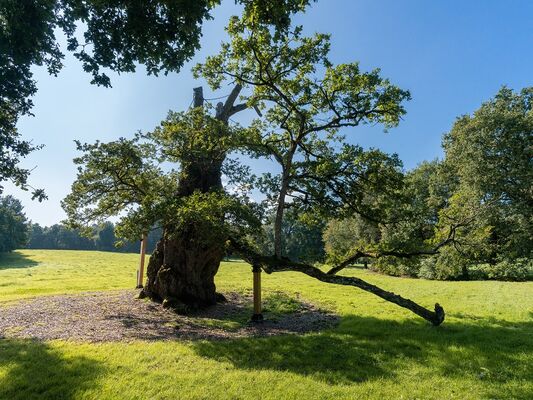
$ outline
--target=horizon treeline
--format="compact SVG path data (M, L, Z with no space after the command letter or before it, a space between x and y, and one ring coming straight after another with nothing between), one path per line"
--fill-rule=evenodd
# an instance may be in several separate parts
M131 242L125 241L119 245L115 245L119 239L115 234L115 225L111 222L107 222L100 226L96 225L92 227L93 234L88 237L83 235L78 229L71 229L62 224L56 224L44 227L37 223L28 222L28 235L27 244L22 248L35 249L79 250L92 250L118 252L130 253L139 252L140 246L140 240L136 242ZM147 254L152 253L158 240L161 238L161 228L155 228L147 235Z

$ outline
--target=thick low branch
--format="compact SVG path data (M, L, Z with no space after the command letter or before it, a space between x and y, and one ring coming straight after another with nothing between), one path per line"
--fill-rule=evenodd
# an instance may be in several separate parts
M278 258L274 256L264 256L257 253L242 243L235 240L231 240L232 246L246 261L252 265L261 267L265 272L270 273L284 271L293 271L300 272L323 282L341 285L353 286L374 294L383 299L409 310L437 326L443 322L445 317L444 309L437 303L432 311L412 301L394 293L384 290L359 278L353 277L340 276L328 274L313 266L301 263L294 262L286 258Z

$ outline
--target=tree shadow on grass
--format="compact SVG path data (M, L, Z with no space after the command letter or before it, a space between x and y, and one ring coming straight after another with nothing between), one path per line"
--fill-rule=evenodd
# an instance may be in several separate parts
M4 253L0 253L0 270L10 269L27 268L34 267L40 264L39 263L19 252L15 251L16 252Z
M68 400L77 398L80 393L94 384L94 380L103 372L103 366L98 362L85 357L77 356L70 356L66 357L58 350L51 347L43 342L31 340L22 340L0 339L0 370L7 369L5 373L0 375L0 399L21 400L39 399Z
M533 353L533 322L519 322L509 326L492 321L488 324L477 324L463 320L448 321L438 328L413 320L402 322L367 317L350 316L344 317L338 329L318 333L256 339L252 338L228 341L196 342L192 346L200 356L231 363L237 368L253 370L263 369L286 371L313 377L331 384L348 384L386 378L394 378L404 373L407 366L422 370L430 368L433 374L443 377L469 378L503 383L511 379L529 379L533 374L533 366L523 359L531 360ZM512 393L511 398L528 398L532 393ZM492 393L498 398L503 393Z

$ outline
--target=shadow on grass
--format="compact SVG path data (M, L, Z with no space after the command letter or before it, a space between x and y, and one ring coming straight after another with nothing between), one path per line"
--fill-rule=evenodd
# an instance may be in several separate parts
M0 339L0 368L8 370L0 376L0 399L20 400L39 399L58 399L69 400L79 397L80 393L94 384L94 380L103 372L101 364L85 357L73 356L64 357L57 349L52 348L45 343L31 340L22 340Z
M0 270L11 269L36 267L39 263L24 255L16 251L15 252L5 253L0 253Z
M367 317L349 316L342 319L341 325L334 330L300 336L294 335L257 339L252 338L215 342L197 342L192 345L198 355L220 361L230 362L237 368L252 370L262 369L286 371L313 377L334 384L347 384L385 378L394 378L405 373L406 367L422 370L429 368L433 376L477 379L495 382L505 382L510 379L527 379L533 375L533 365L527 363L533 353L533 321L517 323L512 326L490 324L478 325L469 321L447 322L438 328L413 321L400 322ZM510 398L527 398L526 393L515 393ZM526 363L520 360L526 358Z

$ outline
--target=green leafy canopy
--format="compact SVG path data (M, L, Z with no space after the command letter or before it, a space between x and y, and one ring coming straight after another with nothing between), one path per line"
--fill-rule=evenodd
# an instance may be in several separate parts
M365 151L359 146L343 144L344 136L339 130L365 124L381 123L386 127L396 126L405 112L403 102L410 98L409 92L399 89L380 76L379 70L361 72L357 63L334 66L328 61L329 35L317 34L309 38L303 36L301 27L279 31L246 15L232 18L228 27L231 41L222 45L222 51L195 68L195 74L204 76L215 90L226 80L244 86L246 106L256 108L262 113L247 128L232 124L226 126L209 116L210 109L194 109L184 113L173 113L153 132L142 137L154 147L151 155L144 155L150 160L141 167L128 169L142 176L152 171L166 176L156 187L173 188L169 191L155 189L147 202L137 201L135 211L152 216L144 221L154 223L158 218L168 223L180 213L179 206L196 209L172 192L177 187L168 181L188 173L191 165L209 167L210 163L222 161L232 151L243 152L255 157L270 157L281 166L282 172L279 176L266 174L256 179L249 175L249 168L226 162L226 170L232 173L233 181L248 189L256 187L262 190L273 207L277 209L274 224L275 241L279 241L280 229L285 209L290 207L302 214L313 212L331 216L365 212L374 218L382 217L383 204L391 203L401 181L401 164L396 156L388 156L376 150ZM98 148L85 147L80 149L89 153L78 162L84 166L73 189L73 193L65 202L71 220L87 222L93 215L92 204L99 204L97 210L118 213L123 204L118 200L129 193L115 178L107 189L119 194L101 199L87 195L89 185L76 186L79 182L94 179L97 185L104 183L95 179L102 171L100 166L109 158L115 160L113 154L106 154L91 165L92 158L98 155ZM239 213L231 213L244 229L256 225L260 217L254 210L255 204L243 195ZM153 161L178 163L181 171L176 175L166 175L156 169ZM111 169L121 171L119 157ZM236 215L256 216L245 222ZM85 219L79 213L84 207L89 210ZM135 221L146 228L140 217Z
M111 87L109 71L121 73L135 71L139 64L144 65L148 74L178 72L199 48L203 22L211 18L211 10L219 4L220 0L135 1L113 0L37 0L33 1L1 0L0 5L0 181L10 180L25 190L32 188L27 183L30 171L19 166L20 160L39 147L21 138L16 126L19 116L30 115L33 104L31 98L38 90L32 71L32 66L45 66L49 73L56 76L62 68L65 51L61 47L58 34L66 38L67 48L81 63L84 70L92 75L91 83ZM310 2L305 0L234 0L243 7L244 17L249 20L267 22L277 30L284 31L290 23L292 14L303 9ZM42 200L46 197L41 189L34 191L34 198Z

